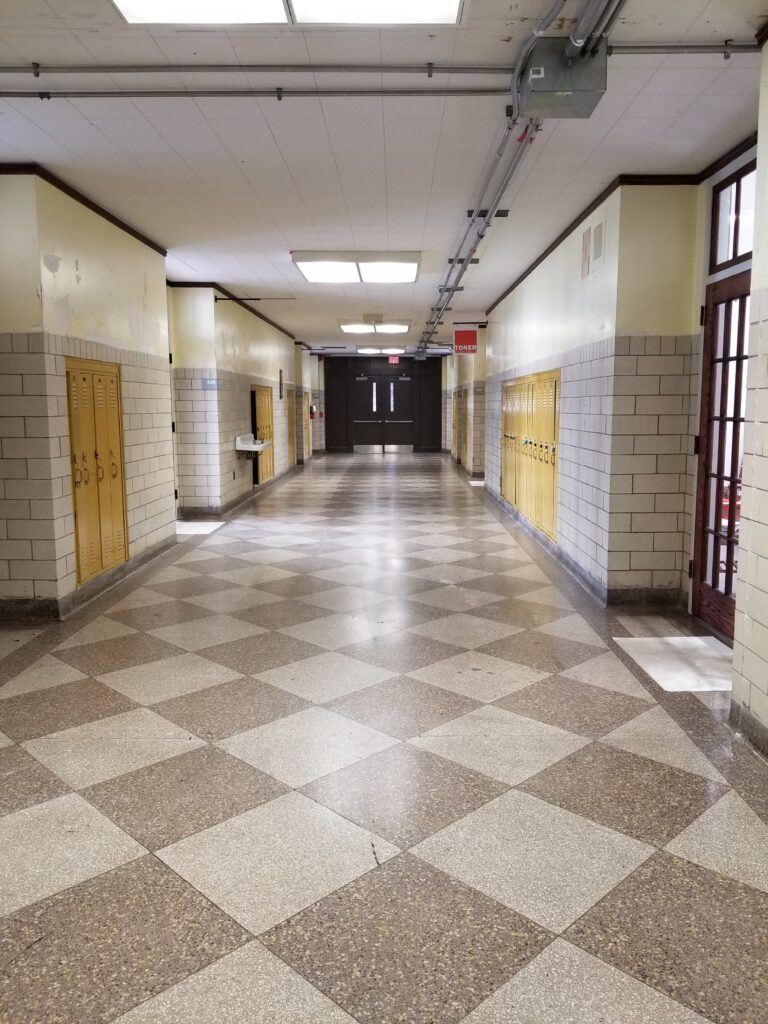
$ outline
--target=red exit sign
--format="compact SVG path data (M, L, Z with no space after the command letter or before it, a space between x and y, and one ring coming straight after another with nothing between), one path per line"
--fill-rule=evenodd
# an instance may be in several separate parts
M388 363L394 365L399 364L400 360L400 356L389 356L388 359Z

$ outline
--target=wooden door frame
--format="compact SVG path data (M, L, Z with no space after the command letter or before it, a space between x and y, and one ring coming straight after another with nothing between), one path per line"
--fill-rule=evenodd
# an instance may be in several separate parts
M69 370L94 373L115 372L117 380L118 404L118 426L119 438L123 501L123 524L126 556L124 562L116 564L126 564L130 559L130 543L128 529L126 489L126 470L123 417L121 368L119 363L70 357L65 358L65 379ZM69 391L67 387L67 408L70 472L72 483L72 504L75 527L75 544L77 552L77 518L74 512L74 473L72 461L71 428L71 412L69 404ZM81 579L79 559L78 554L76 576L79 587L116 566L107 567L85 579Z
M733 638L735 622L735 599L725 595L715 597L703 590L701 574L704 570L705 542L706 483L710 446L708 425L710 401L712 393L716 325L715 306L750 294L751 270L746 270L708 285L706 291L702 357L699 420L699 449L696 481L693 561L692 568L692 612L727 638ZM745 324L747 340L749 336L749 323ZM724 603L732 599L730 608ZM748 367L748 354L744 367Z

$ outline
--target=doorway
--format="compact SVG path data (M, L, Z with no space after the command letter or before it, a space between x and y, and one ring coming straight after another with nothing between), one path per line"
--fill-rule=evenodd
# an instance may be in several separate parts
M726 637L733 638L738 567L748 354L750 288L750 272L746 271L709 286L706 295L696 511L696 532L693 566L693 613Z
M291 389L287 391L288 440L289 456L289 466L294 467L297 463L296 415L296 398L295 391Z
M353 450L360 452L411 452L415 443L414 428L415 423L413 380L411 374L403 373L398 375L367 373L357 373L353 381L352 400Z
M259 387L251 391L251 410L252 428L254 436L257 441L269 441L271 446L259 453L253 461L253 484L262 484L273 478L275 469L274 450L273 399L271 387Z

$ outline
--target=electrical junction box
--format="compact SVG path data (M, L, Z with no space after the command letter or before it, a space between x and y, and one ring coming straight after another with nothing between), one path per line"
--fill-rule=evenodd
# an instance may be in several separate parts
M607 79L607 42L602 38L595 52L588 56L577 56L570 65L564 55L566 39L559 38L541 38L535 45L520 85L520 111L530 118L589 118L606 91Z

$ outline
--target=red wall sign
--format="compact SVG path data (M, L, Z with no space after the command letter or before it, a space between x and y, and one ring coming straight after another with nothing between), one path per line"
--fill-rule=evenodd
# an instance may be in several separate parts
M388 359L388 363L391 364L399 364L400 358L399 356L389 356Z
M454 354L472 354L477 352L477 343L478 329L475 327L468 328L464 327L459 328L457 326L454 330Z

